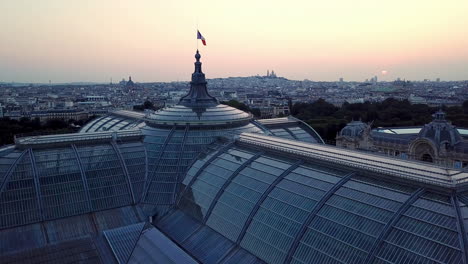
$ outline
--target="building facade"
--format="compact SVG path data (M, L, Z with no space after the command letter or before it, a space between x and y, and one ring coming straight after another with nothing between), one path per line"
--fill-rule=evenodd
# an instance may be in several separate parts
M430 162L445 166L459 168L464 168L468 167L468 129L457 128L447 121L444 112L439 111L432 116L434 116L434 120L422 127L411 127L383 128L371 129L371 124L366 124L360 121L354 121L350 123L340 131L336 138L336 145L340 147L381 153L402 158Z

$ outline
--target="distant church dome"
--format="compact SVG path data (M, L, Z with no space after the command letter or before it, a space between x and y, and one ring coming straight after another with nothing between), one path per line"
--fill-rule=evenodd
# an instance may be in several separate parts
M129 76L129 79L127 83L126 84L127 87L133 87L135 85L131 78L131 76Z
M353 121L347 124L339 133L340 136L353 137L361 137L363 133L368 126L369 125L361 121L354 121L353 119Z
M419 133L418 138L425 138L431 140L435 145L440 147L443 144L447 144L452 147L458 143L462 141L462 138L455 126L453 126L450 122L445 119L446 114L442 111L438 111L433 115L434 119L431 123L424 125Z

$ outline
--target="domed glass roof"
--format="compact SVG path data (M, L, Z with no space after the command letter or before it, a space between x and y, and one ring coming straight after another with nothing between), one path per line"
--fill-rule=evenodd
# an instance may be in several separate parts
M152 125L183 125L188 124L198 126L205 126L237 124L244 125L252 119L252 115L227 105L218 104L207 108L194 107L190 107L182 105L177 105L173 107L161 110L149 115L146 119L147 124Z
M201 69L200 55L197 49L195 67L190 84L190 89L187 95L182 97L178 105L155 112L145 117L146 126L141 129L145 136L144 140L148 156L148 181L142 196L142 201L146 214L158 217L165 214L175 202L175 197L180 183L184 177L184 173L192 160L205 148L221 136L232 137L244 132L263 133L261 129L252 123L252 115L232 107L220 104L217 100L208 93L204 74Z
M169 108L165 108L150 115L146 118L147 124L155 126L162 126L183 125L188 124L198 126L216 126L237 125L241 126L249 123L252 119L252 115L232 107L219 104L216 98L210 95L207 90L205 75L202 71L199 53L197 49L195 66L195 70L192 76L192 80L190 83L190 89L187 95L181 98L179 104L174 107Z

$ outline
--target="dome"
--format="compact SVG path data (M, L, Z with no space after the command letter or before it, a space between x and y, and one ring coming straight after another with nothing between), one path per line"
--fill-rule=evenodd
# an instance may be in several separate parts
M144 140L148 154L148 182L142 196L145 213L157 217L166 213L175 202L175 197L181 181L184 177L184 173L191 161L205 148L221 136L232 137L244 132L263 133L261 129L252 123L253 115L229 106L220 104L217 99L208 93L206 79L201 67L200 55L197 49L195 67L190 84L190 89L187 95L181 98L180 102L175 107L168 107L150 114L145 117L146 126L141 129L145 136Z
M227 105L218 104L207 108L188 107L183 105L179 105L161 110L149 115L146 119L147 125L160 126L184 125L188 124L196 126L207 126L244 125L248 123L252 120L252 115Z
M233 127L247 125L254 117L250 114L229 106L220 104L215 97L211 96L207 90L205 75L202 71L199 51L197 50L196 55L195 70L192 76L192 80L190 83L190 89L187 95L181 98L179 104L174 107L163 109L147 116L146 121L149 126L181 126L188 125L200 127L201 126L220 126L224 127L228 126Z
M458 143L462 141L462 138L456 127L449 122L445 119L445 114L443 111L439 111L433 115L434 119L431 123L425 125L421 130L417 136L421 138L426 138L430 140L436 144L436 146L440 146L442 144L447 144L452 147Z
M129 76L129 79L127 83L126 84L127 87L133 87L135 85L131 78L131 76Z
M340 131L339 135L341 136L356 137L360 137L368 126L367 124L362 122L363 121L353 121L349 123Z

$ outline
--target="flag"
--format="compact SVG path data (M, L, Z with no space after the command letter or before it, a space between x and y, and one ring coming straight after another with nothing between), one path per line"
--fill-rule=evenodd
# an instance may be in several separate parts
M201 39L202 42L205 47L206 45L206 40L205 39L199 31L197 29L197 39Z

